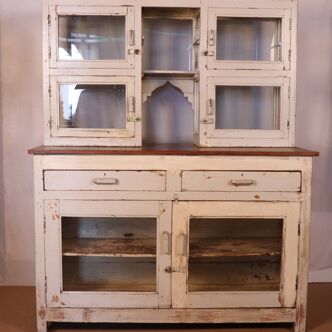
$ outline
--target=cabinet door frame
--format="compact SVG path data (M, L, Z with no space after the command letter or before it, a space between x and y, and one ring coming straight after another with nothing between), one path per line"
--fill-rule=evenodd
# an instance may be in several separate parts
M299 237L298 232L298 227L300 219L300 202L181 202L173 205L173 254L172 261L174 273L172 275L172 307L177 308L249 308L262 307L294 307L296 300L296 287ZM280 291L265 292L261 291L239 292L188 292L187 288L188 283L189 223L191 217L214 218L218 217L229 218L284 218L283 231L283 246L281 264ZM179 246L184 254L179 254Z
M50 103L50 117L49 121L50 125L50 134L52 138L77 138L81 140L86 140L88 146L90 139L97 138L102 138L109 139L113 138L122 139L135 138L136 134L136 124L137 116L136 111L135 88L135 78L127 76L104 77L98 76L50 76L50 83L51 94ZM61 84L80 84L103 85L126 85L126 109L124 110L126 113L126 128L122 129L112 128L60 128L60 95L59 88ZM79 142L82 144L85 142L81 141Z
M207 79L207 95L206 108L202 110L201 118L203 119L203 123L206 127L206 139L216 141L219 145L228 146L287 146L290 139L290 127L294 125L290 116L290 79L286 77L231 77L209 76ZM280 116L279 121L280 129L272 130L259 130L255 129L251 130L229 129L216 129L216 86L271 86L280 88L280 93L278 105Z
M290 70L291 29L291 9L265 8L209 8L208 13L208 21L207 32L208 36L207 40L208 54L208 69L225 70L280 70ZM256 18L281 19L281 25L279 29L282 37L282 46L281 61L249 61L227 60L217 60L217 21L218 17L233 18Z
M135 24L135 11L134 6L105 6L63 5L58 6L49 6L49 16L48 20L49 24L49 50L50 68L56 69L91 68L118 68L122 69L135 67L135 51L136 47ZM99 16L124 16L126 21L125 26L125 33L126 47L125 51L126 57L124 60L72 60L58 60L58 42L59 38L58 29L58 16L68 16L66 15Z
M44 200L44 206L45 238L45 265L47 282L46 289L46 302L48 307L72 307L83 308L87 307L100 308L106 307L113 308L169 308L171 304L171 275L164 270L171 265L171 251L165 251L165 233L170 241L171 227L171 211L172 207L170 202L149 201L94 201L72 200ZM77 291L63 291L62 280L62 254L61 221L61 216L102 217L114 216L135 217L157 217L156 252L156 292L109 292Z

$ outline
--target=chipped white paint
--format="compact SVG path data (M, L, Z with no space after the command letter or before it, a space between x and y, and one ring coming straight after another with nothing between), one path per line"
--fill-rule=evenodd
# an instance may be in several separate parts
M298 329L302 332L305 318L307 261L302 260L308 250L309 201L310 195L311 158L296 157L180 156L35 156L36 194L36 233L39 237L37 252L38 307L40 332L44 332L45 321L40 318L44 315L48 321L110 321L145 322L152 313L156 322L232 322L296 321ZM156 216L158 220L158 293L103 292L62 292L61 287L61 231L58 217L63 216ZM188 219L190 215L229 217L235 216L268 217L284 217L284 227L281 287L279 292L210 292L188 293L186 287L188 242ZM100 190L97 184L86 190L80 190L92 179L102 172L109 174L130 174L147 173L152 179L147 183L140 183L146 190ZM235 175L256 175L247 179L257 181L257 191L242 191L242 183L232 191L219 192L210 190L221 188L231 180L242 180ZM165 243L171 238L172 251L165 251ZM71 176L83 177L82 181L69 181ZM216 181L204 183L210 173ZM261 308L253 315L249 308L253 306ZM43 232L43 213L46 217L46 233ZM299 274L298 290L296 290L296 278ZM183 191L182 186L189 187L191 191ZM184 312L188 312L188 318L182 319ZM198 181L202 184L203 192L198 186ZM47 276L47 293L45 286L45 276ZM299 237L298 230L299 220L301 232ZM226 183L222 181L225 174L227 179ZM66 174L67 178L61 178L61 174ZM165 191L155 191L156 187ZM46 269L42 263L45 259ZM168 273L170 267L173 273Z

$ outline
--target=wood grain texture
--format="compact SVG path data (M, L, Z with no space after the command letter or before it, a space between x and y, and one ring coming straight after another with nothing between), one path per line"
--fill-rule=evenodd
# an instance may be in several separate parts
M283 156L306 157L320 156L318 152L295 147L287 148L205 148L201 148L190 144L186 145L176 144L163 144L161 145L148 145L141 147L134 148L130 147L85 147L45 146L41 146L28 150L29 154L38 155L192 155L197 156L201 155L214 156L212 155L221 156Z
M276 256L280 256L281 252L281 240L274 238L256 238L248 239L244 238L238 239L205 238L207 239L195 239L195 241L190 244L190 257L253 257Z
M156 257L156 239L150 238L127 239L93 238L84 238L74 239L63 239L63 256L91 256L114 257Z

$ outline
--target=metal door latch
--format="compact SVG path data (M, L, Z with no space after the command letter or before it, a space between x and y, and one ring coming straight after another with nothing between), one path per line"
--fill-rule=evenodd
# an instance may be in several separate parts
M185 273L185 269L183 268L176 268L169 266L167 266L164 271L167 273Z

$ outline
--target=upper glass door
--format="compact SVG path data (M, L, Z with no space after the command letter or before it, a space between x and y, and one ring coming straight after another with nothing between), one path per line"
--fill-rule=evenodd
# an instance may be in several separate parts
M120 7L60 6L50 6L50 52L51 68L133 68L134 64L135 46L136 42L135 38L134 7Z
M173 307L206 308L249 307L293 307L295 303L297 265L298 224L300 209L298 203L289 203L217 202L189 202L176 205L174 211L174 219L176 223L173 227L173 270L179 273L173 273Z
M47 300L49 306L58 307L79 307L88 302L93 307L170 307L170 275L165 271L171 262L170 237L170 212L169 203L162 203L162 209L159 202L136 202L48 201L45 205L46 229L46 251L54 253L55 261L50 260L50 254L46 261L46 268L48 277Z
M85 138L87 143L89 140L97 138L132 139L136 139L136 129L135 122L140 120L136 115L136 100L134 96L134 77L118 77L76 76L71 77L59 76L53 76L51 80L51 134L53 138L77 139L82 143Z
M202 124L206 126L206 137L226 146L259 146L263 144L270 146L283 146L288 143L289 137L290 98L289 85L289 79L281 77L240 77L236 78L222 77L208 77L206 110L201 110Z
M208 69L258 69L289 70L290 42L290 16L290 10L278 9L249 9L209 8L208 31L208 53Z

